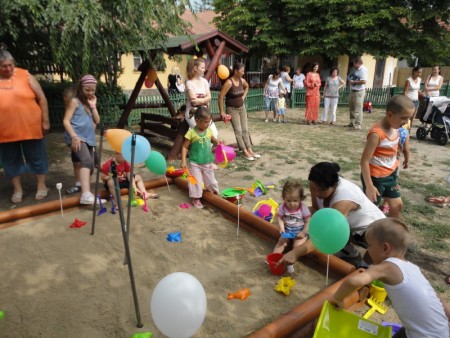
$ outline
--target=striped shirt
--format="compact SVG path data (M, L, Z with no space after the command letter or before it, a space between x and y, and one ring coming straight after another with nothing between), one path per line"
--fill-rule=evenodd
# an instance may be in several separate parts
M368 136L373 133L377 134L379 137L379 142L377 147L374 152L370 161L369 160L370 173L372 177L378 177L376 178L386 177L393 173L397 169L398 165L397 152L399 140L399 133L396 129L394 135L390 138L389 138L381 127L379 123L377 123L368 131Z

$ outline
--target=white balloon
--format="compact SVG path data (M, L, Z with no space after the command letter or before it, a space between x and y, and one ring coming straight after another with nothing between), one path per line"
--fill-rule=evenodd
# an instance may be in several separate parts
M175 272L164 277L156 286L151 297L150 308L153 320L155 324L162 333L171 338L185 338L193 336L203 323L206 313L207 304L206 295L202 285L195 277L187 273L181 272Z

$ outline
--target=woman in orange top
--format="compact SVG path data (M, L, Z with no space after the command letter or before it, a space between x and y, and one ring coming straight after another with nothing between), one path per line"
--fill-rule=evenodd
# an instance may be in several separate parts
M321 83L320 74L318 73L319 65L315 61L312 65L312 70L307 73L305 81L306 87L306 110L305 115L308 125L311 125L311 123L316 124L318 119L318 115L320 102L320 89Z
M35 173L37 180L37 192L35 196L35 200L42 200L49 194L45 182L48 171L48 163L44 133L50 129L47 100L37 80L24 69L16 68L12 55L7 50L0 50L0 158L7 177L11 179L14 189L11 199L12 203L21 203L23 195L21 180L21 175L27 172Z

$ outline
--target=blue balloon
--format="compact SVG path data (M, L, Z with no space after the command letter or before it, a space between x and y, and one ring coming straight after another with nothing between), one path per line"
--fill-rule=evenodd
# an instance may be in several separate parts
M151 147L149 141L144 137L140 135L136 135L136 141L134 159L134 164L145 162L145 161L149 156L151 151ZM122 145L121 151L124 157L127 161L131 163L131 154L132 148L131 150L132 139L133 135L127 138L126 138Z

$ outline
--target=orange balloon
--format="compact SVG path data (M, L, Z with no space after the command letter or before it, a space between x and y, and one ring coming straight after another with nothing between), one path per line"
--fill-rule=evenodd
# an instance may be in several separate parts
M148 72L147 76L147 80L150 82L155 82L157 78L157 73L155 69L153 68Z
M218 75L221 80L227 80L230 74L228 67L227 67L223 65L219 65L218 70L217 68L217 73Z
M132 135L132 133L126 130L122 129L109 129L105 132L105 136L108 142L115 151L120 152L121 152L122 148L122 145L125 140Z

